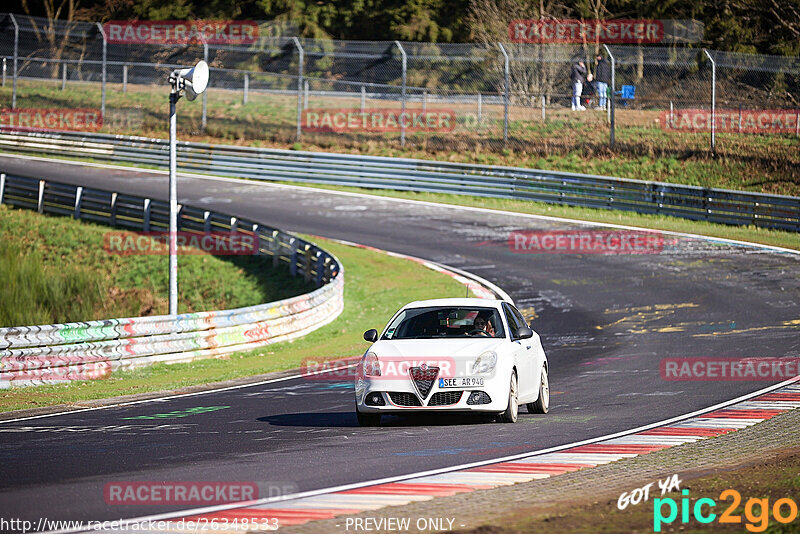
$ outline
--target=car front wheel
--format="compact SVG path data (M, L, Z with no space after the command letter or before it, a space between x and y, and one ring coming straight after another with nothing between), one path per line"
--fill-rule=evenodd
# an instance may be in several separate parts
M540 382L539 394L538 399L534 402L526 404L527 409L529 413L542 414L548 413L549 409L549 384L547 368L543 366Z
M518 418L518 412L519 408L518 399L518 383L516 373L512 373L509 388L509 398L508 405L505 411L500 414L499 421L506 423L515 423Z

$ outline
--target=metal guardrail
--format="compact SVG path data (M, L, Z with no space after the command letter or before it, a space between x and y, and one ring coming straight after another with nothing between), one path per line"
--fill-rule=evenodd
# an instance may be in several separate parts
M308 152L183 142L178 144L178 170L260 180L288 181L411 191L464 194L474 196L529 200L573 206L633 211L648 214L658 214L733 225L749 225L800 232L800 198L554 171L370 156ZM41 133L1 130L0 147L9 152L80 157L109 162L166 167L168 159L168 140L76 132Z
M158 362L180 362L249 350L265 345L299 337L332 321L343 310L343 268L335 257L312 243L273 228L226 215L182 205L179 212L179 230L189 232L218 232L233 231L257 236L258 253L271 257L274 265L287 264L291 275L304 275L308 281L315 280L318 287L315 291L289 299L238 309L181 314L177 315L114 319L64 324L0 328L0 388L106 377L114 370L134 368ZM0 202L17 208L33 209L41 213L65 215L133 230L159 231L168 229L169 206L167 202L27 177L0 174Z

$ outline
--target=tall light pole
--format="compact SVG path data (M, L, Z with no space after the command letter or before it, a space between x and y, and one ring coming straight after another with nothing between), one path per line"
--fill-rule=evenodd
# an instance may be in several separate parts
M169 314L175 316L178 312L178 301L177 278L178 273L177 256L177 218L176 139L176 104L184 92L188 100L193 101L197 96L205 91L209 78L209 69L207 63L201 59L195 67L174 70L170 75L169 80L171 87L169 98L170 108L169 125L169 205L170 209L169 220Z

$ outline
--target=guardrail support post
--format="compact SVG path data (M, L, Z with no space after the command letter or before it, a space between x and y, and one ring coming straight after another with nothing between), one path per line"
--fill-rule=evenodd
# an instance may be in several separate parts
M3 202L5 185L6 181L6 174L1 172L0 177L0 204L4 203Z
M320 287L322 284L324 272L324 256L317 251L316 272L316 286Z
M151 214L151 199L145 198L143 202L143 232L150 232Z
M113 192L111 197L110 216L110 226L116 226L117 204L118 192Z
M610 134L609 143L611 148L614 148L615 142L615 101L616 97L615 90L615 58L608 46L604 44L604 48L609 57L611 64L611 84L610 97L607 103L609 107L609 114Z
M237 217L231 217L230 220L230 232L236 232L238 227L238 221Z
M39 214L43 214L44 205L43 200L46 181L44 180L39 180L38 195L37 210Z
M12 97L11 108L16 109L17 91L18 69L18 55L19 33L19 26L13 14L9 13L8 15L14 26L14 39L13 60Z
M204 228L204 232L206 233L210 233L211 231L211 211L204 211L203 222Z
M292 251L290 258L290 275L294 278L297 274L297 265L298 249L296 243L296 238L290 238L289 245Z
M401 54L402 62L401 81L402 79L401 96L401 116L404 120L401 120L401 134L400 141L401 147L405 146L405 122L407 79L407 55L400 42L396 40L394 42Z
M103 39L102 50L102 74L101 97L101 116L105 117L106 95L106 86L107 64L107 37L102 25L98 22L96 24Z
M204 133L207 126L207 102L208 90L206 89L202 94L203 99L202 102L202 108L201 127ZM204 38L203 46L204 52L204 62L208 63L209 52L208 51L208 45Z
M503 136L504 142L504 147L507 146L508 140L509 107L510 93L510 87L509 72L510 64L509 57L502 43L497 43L504 57L504 132Z
M62 65L62 83L61 90L64 91L66 87L67 77L67 64L65 63L63 64Z
M296 140L300 141L302 134L302 95L304 63L304 50L298 38L292 36L292 40L299 54L298 65L297 94L297 106L296 129Z
M702 50L711 63L712 69L711 94L711 153L714 154L716 146L716 71L716 63L706 48Z
M78 186L76 190L76 194L75 201L73 217L75 220L80 219L81 208L82 200L83 186Z
M122 91L123 93L127 93L128 76L128 65L126 64L124 65L123 66L123 78Z
M304 281L306 282L310 281L311 277L311 245L306 245L304 248L304 252L303 257L304 255L303 267Z
M245 106L248 102L249 80L249 73L245 73L244 75L243 90L243 97L242 102Z

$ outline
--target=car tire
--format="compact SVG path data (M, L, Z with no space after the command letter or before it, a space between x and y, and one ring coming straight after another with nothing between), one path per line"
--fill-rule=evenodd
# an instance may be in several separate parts
M381 414L372 414L362 413L356 410L357 419L360 426L365 427L373 427L380 426L381 420Z
M518 418L519 407L518 400L518 382L516 373L514 372L511 376L509 390L509 398L508 405L505 411L500 414L499 421L505 423L515 423Z
M539 389L539 395L536 401L531 403L527 403L526 406L529 413L536 414L544 414L548 413L549 409L550 396L549 389L549 380L546 365L542 370Z

